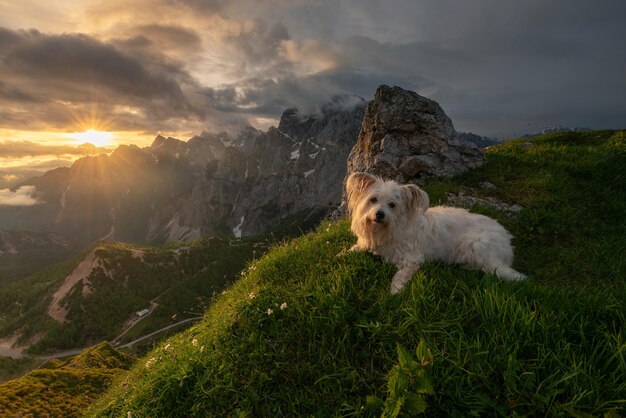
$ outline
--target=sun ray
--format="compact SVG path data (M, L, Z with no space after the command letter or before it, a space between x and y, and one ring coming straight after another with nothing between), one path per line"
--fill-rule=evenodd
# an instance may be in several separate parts
M89 143L95 146L104 147L112 145L113 133L109 132L105 132L99 131L93 129L89 129L86 131L78 133L72 133L67 135L70 137L78 140L82 143Z

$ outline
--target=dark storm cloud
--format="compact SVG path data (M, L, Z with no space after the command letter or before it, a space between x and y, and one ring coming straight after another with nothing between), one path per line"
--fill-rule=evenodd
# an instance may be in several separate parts
M147 54L140 58L112 45L81 34L47 35L34 30L16 32L3 29L0 33L0 77L0 102L4 110L0 113L0 125L10 126L32 124L32 128L44 129L46 124L61 126L72 121L68 104L88 104L96 101L104 110L120 105L137 107L146 118L143 128L148 128L154 119L161 121L176 117L195 119L204 117L204 109L193 105L183 92L186 83L193 82L193 77L163 57L153 54ZM197 41L191 31L178 30L172 27L162 28L153 25L149 30L187 42ZM135 125L143 119L139 116L135 118Z
M92 6L90 18L116 22L99 38L76 34L55 35L29 31L0 30L0 126L36 127L69 124L68 107L97 102L103 112L115 114L114 127L151 132L215 126L235 126L255 117L277 118L287 106L314 111L336 94L354 94L370 99L379 84L397 84L439 101L458 129L493 135L508 136L551 125L623 128L626 120L626 53L622 44L626 36L626 2L614 0L593 3L586 0L503 2L499 0L392 0L298 1L276 0L140 0L133 2L114 0Z
M289 40L289 34L287 28L280 23L275 23L271 25L262 20L255 20L251 28L242 30L238 34L226 36L223 40L232 53L231 57L237 64L235 74L240 76L248 74L251 72L256 72L260 75L276 76L291 71L291 63L284 57L283 41Z
M3 69L8 73L46 82L66 82L104 88L111 92L128 96L148 99L157 96L163 96L176 100L182 96L180 88L175 81L162 74L150 74L138 60L124 54L112 46L102 43L83 35L60 35L48 36L35 32L23 32L19 41L6 46L0 53L4 53L4 62Z

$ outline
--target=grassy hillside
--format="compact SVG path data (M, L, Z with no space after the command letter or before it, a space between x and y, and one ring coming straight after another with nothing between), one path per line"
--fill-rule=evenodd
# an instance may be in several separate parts
M41 360L29 357L15 358L0 356L0 383L19 377L41 364Z
M103 343L86 350L77 356L65 361L53 360L49 361L42 367L29 373L21 378L0 384L0 416L40 417L42 416L69 417L79 416L84 409L109 386L112 380L130 367L134 358L121 353L115 350L108 343Z
M530 276L526 282L508 283L483 273L427 262L401 294L390 296L389 285L396 268L365 252L336 256L354 242L347 221L322 225L317 232L277 247L245 270L240 280L212 304L201 323L165 342L144 358L89 410L88 416L301 416L340 416L380 414L380 403L366 403L375 396L383 402L390 417L425 406L415 392L419 387L429 416L528 415L620 416L626 414L626 224L626 132L600 132L548 135L529 141L515 141L487 150L488 166L459 178L432 182L426 187L434 201L446 199L446 193L461 189L526 207L519 215L508 215L480 205L472 209L497 217L516 237L517 256L515 267ZM497 188L479 188L487 180Z
M0 337L18 333L22 344L31 344L30 353L40 353L50 350L80 347L106 339L111 340L121 332L125 323L137 311L151 306L156 308L151 314L140 322L125 336L125 340L154 331L172 323L172 316L176 315L175 320L201 315L215 293L219 292L238 273L257 250L260 254L268 245L253 239L208 238L189 244L176 244L161 248L145 248L116 243L101 243L78 258L53 266L10 285L0 291ZM70 288L60 304L67 312L63 324L47 315L53 295L76 267L92 253L95 267L86 278Z
M0 288L16 280L27 276L45 267L69 258L78 252L76 248L59 236L52 234L0 230Z

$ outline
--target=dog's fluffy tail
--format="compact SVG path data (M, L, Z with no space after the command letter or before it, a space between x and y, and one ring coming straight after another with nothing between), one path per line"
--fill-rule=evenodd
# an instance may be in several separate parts
M518 280L522 280L526 278L526 275L522 274L511 267L505 265L501 265L496 267L493 271L499 278L507 280L511 280L515 281Z

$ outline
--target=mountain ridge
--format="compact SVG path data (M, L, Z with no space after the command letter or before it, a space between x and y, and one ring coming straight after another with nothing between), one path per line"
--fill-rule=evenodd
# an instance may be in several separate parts
M266 232L294 213L307 212L310 217L325 213L329 204L337 204L337 182L344 169L343 154L347 154L356 137L364 104L360 98L345 109L339 106L325 108L320 114L300 116L293 108L282 116L282 127L295 136L285 135L275 127L263 132L250 127L231 137L225 133L215 134L204 132L185 141L158 135L150 146L142 148L132 145L120 145L109 155L103 154L79 159L71 167L55 169L25 181L15 187L33 186L39 204L19 207L0 207L0 228L60 233L78 243L85 244L110 234L112 239L125 242L152 243L175 240L190 240L219 233L229 235L238 224L241 235L252 235ZM304 200L278 192L282 188L295 187L299 190L306 189L309 196ZM265 205L267 210L241 218L243 214ZM266 185L271 196L281 201L277 207L267 196ZM203 189L222 193L218 201ZM255 195L250 202L241 194L242 190ZM220 206L219 216L209 216L208 211L217 210L216 203ZM278 173L285 178L276 178Z

